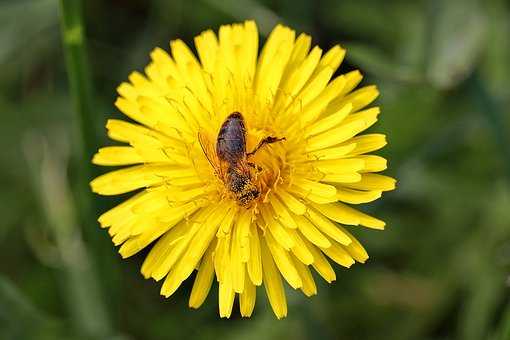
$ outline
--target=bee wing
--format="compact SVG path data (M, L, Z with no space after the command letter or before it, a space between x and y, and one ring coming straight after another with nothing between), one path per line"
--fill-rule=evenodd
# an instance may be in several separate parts
M213 144L205 131L199 131L198 135L198 139L201 147L207 159L214 169L217 174L221 176L222 174L222 169L220 161L217 156L215 148Z

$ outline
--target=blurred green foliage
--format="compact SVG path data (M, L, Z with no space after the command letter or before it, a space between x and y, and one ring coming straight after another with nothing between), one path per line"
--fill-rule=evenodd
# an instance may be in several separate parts
M83 50L87 46L89 69L80 75L90 80L90 100L81 109L76 87L69 83L64 50L70 50L61 32L57 0L0 0L0 146L0 218L0 339L260 339L479 339L510 340L510 85L510 4L503 0L342 1L248 0L141 0L83 1ZM319 282L319 295L310 300L289 289L289 318L276 322L268 305L261 289L252 319L219 320L215 292L198 312L187 308L190 281L169 300L159 297L159 285L143 279L139 272L143 254L122 262L105 231L94 222L97 214L123 199L102 199L84 191L89 177L101 170L85 164L97 146L107 144L102 128L107 118L121 116L114 108L115 88L134 69L143 70L152 47L166 47L170 39L180 37L189 42L201 30L249 18L256 19L264 37L278 21L312 34L315 42L325 49L338 42L349 49L342 71L359 68L366 74L364 84L375 83L380 87L381 121L372 129L387 133L390 144L382 153L391 161L387 173L399 179L398 189L365 209L388 221L386 232L355 230L372 257L367 263L348 270L337 268L338 281L330 286ZM61 0L61 5L73 7L75 0ZM80 109L91 120L83 121ZM78 58L85 57L78 46Z

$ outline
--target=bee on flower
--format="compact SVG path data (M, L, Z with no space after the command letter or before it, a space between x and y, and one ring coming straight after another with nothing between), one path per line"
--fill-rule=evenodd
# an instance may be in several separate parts
M144 75L134 71L118 88L117 108L137 123L112 119L107 122L108 137L126 145L102 147L92 159L95 164L109 166L129 166L100 176L91 182L92 191L104 195L115 195L136 191L132 197L98 217L100 225L108 230L123 257L129 257L150 246L150 251L140 269L144 277L162 281L161 294L168 297L196 270L189 306L196 309L203 304L214 282L218 285L220 317L230 317L235 297L238 296L241 316L249 317L254 310L257 286L263 285L275 315L280 319L288 314L283 281L310 297L317 292L311 268L329 283L337 279L330 260L344 267L368 260L367 252L350 232L359 226L383 230L385 223L356 209L352 205L374 201L385 191L394 189L396 180L377 173L386 169L386 159L370 154L386 145L384 134L359 134L377 122L378 107L366 108L379 95L376 86L368 86L355 90L362 78L358 70L334 77L346 51L337 45L325 53L318 47L311 48L311 38L283 26L276 26L259 54L258 30L254 22L221 26L218 35L209 30L194 38L198 59L181 40L170 42L170 54L159 48L154 49Z

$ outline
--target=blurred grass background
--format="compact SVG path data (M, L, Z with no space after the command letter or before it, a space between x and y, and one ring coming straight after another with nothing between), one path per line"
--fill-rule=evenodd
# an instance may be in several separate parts
M77 0L0 0L0 146L0 219L0 339L271 339L494 339L510 339L510 111L510 2L502 0L357 1L235 0L132 0L85 0L82 8ZM105 231L94 221L99 213L123 199L94 197L88 190L88 178L106 170L93 167L88 163L96 147L107 144L103 127L107 118L122 118L114 108L115 88L133 69L143 70L155 45L166 48L170 39L180 37L189 43L201 30L249 18L257 19L262 37L279 21L312 35L315 43L326 49L339 42L349 50L341 72L359 68L365 73L364 84L375 83L380 87L381 120L373 130L387 133L390 144L382 152L391 162L387 173L399 179L398 189L366 209L388 222L386 232L357 231L371 256L369 263L346 270L337 267L338 282L330 286L319 281L319 295L310 300L288 289L289 315L285 320L276 322L261 289L253 318L242 321L236 312L231 320L219 320L215 291L199 311L188 310L189 281L168 301L159 296L160 286L138 274L143 255L122 262Z

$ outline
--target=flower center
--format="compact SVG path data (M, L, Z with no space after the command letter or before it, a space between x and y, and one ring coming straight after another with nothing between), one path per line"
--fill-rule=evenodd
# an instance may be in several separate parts
M266 201L267 196L271 190L274 190L278 185L282 183L286 172L285 162L286 156L285 141L280 141L269 144L263 146L247 159L254 165L251 177L253 182L260 191L260 197L258 202L262 202ZM268 136L275 135L273 132L264 130L252 129L248 133L247 150L253 150L259 142ZM277 136L281 138L285 136Z
M218 150L216 146L218 136L214 139L209 137L200 141L200 148L194 148L194 156L190 156L200 177L206 182L208 187L207 191L210 200L218 200L229 199L244 207L249 209L254 207L258 204L267 202L268 194L287 177L285 173L289 172L286 165L286 142L285 138L265 129L249 128L246 132L246 153L238 158L234 157L235 145L224 145L230 141L223 139L223 144Z

